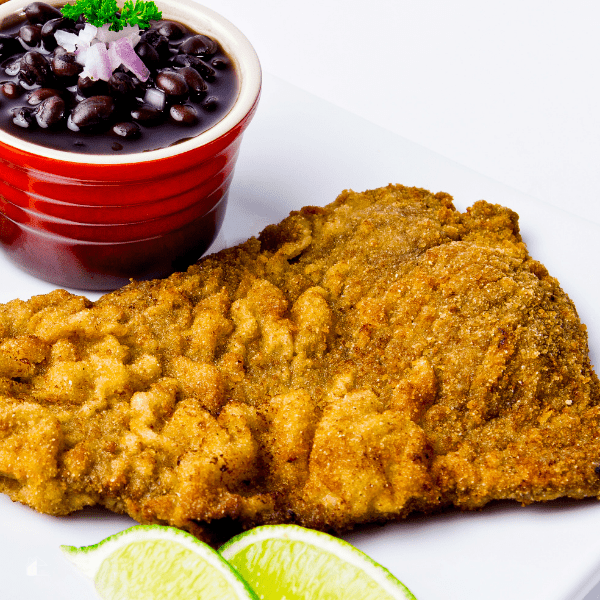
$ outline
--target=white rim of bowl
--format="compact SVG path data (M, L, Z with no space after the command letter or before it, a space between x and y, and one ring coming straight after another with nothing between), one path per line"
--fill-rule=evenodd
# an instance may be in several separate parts
M117 165L149 162L179 155L206 145L222 136L239 124L251 110L258 98L261 89L262 75L258 56L249 41L241 31L225 18L208 8L192 0L156 0L164 18L182 22L191 28L216 39L234 63L239 79L238 97L230 111L214 126L193 138L165 148L143 152L120 155L94 154L87 154L57 150L29 142L0 129L0 142L28 153L60 161L82 164L98 164ZM0 6L0 26L4 26L6 20L22 11L32 0L10 0ZM44 0L49 4L56 6L64 5L66 0Z

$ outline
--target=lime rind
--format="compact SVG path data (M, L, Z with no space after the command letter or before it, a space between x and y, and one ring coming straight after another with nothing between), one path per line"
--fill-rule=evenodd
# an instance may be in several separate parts
M258 600L257 596L247 583L221 555L209 546L187 532L175 528L158 525L138 525L113 535L96 544L82 547L66 546L61 546L61 549L69 560L85 575L94 581L104 561L120 549L132 543L164 540L180 545L196 554L225 578L240 599L249 600Z
M394 598L410 600L416 600L415 595L387 569L348 542L322 532L308 529L295 525L265 525L253 529L236 536L219 548L219 553L227 560L231 560L240 552L249 546L268 540L279 539L293 542L298 541L334 555L363 572L372 579Z

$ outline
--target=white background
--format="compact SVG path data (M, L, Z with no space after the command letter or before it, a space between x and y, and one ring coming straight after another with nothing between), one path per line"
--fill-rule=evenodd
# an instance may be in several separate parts
M316 95L494 179L553 204L600 223L600 168L600 83L600 3L596 0L306 0L295 2L276 0L214 0L203 2L239 26L255 45L265 70Z

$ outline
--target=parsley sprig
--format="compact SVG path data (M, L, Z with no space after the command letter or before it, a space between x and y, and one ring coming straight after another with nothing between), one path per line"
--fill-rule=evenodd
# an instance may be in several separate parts
M65 17L75 20L82 14L86 21L97 27L110 23L110 31L121 31L125 25L137 25L141 28L148 28L151 20L161 20L162 14L153 1L135 0L126 0L120 12L116 0L76 0L75 4L67 4L62 9L62 13Z

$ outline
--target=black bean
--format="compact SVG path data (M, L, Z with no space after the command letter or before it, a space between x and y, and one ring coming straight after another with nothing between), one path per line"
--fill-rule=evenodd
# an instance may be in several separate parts
M49 20L42 26L41 35L44 47L46 50L51 51L57 47L57 43L54 34L59 30L63 30L75 33L76 32L75 23L73 20L62 17Z
M189 126L194 125L198 122L198 117L197 112L195 108L189 105L176 104L170 107L170 115L171 119L177 123Z
M93 96L109 95L109 92L107 82L102 80L93 80L88 77L78 77L77 90L80 96L87 98Z
M33 47L40 43L42 38L42 27L39 25L34 25L28 24L22 26L19 30L19 36L24 43L29 47Z
M208 87L206 83L195 69L191 67L184 67L177 71L185 80L188 86L191 95L197 99L201 99L207 91Z
M206 99L202 104L203 109L209 112L214 112L218 107L219 102L217 98L213 96L211 96L207 98Z
M157 88L161 89L170 99L182 99L187 96L189 89L185 79L183 76L175 72L169 71L163 71L158 73L155 79Z
M111 146L112 150L117 151L123 150L123 145L117 142L114 142Z
M107 124L110 120L115 110L115 105L114 100L111 96L105 95L100 96L94 96L84 99L75 106L71 113L71 121L78 129L88 129Z
M53 96L60 97L60 91L50 88L38 88L30 92L27 97L28 104L33 106L37 106L45 100Z
M57 46L53 51L52 53L52 57L56 57L69 52L68 51L68 50L61 46Z
M205 81L210 82L214 81L216 77L216 73L214 69L210 66L202 61L198 61L200 62L196 65L194 67Z
M140 42L143 42L147 43L155 49L161 59L169 58L170 54L169 40L166 36L162 35L155 29L151 29L141 34Z
M67 52L57 52L53 57L51 63L51 68L54 74L59 77L73 79L72 83L74 84L76 80L75 79L83 69L83 65L77 62L77 56L75 53Z
M62 17L60 10L44 2L34 2L27 5L24 9L25 14L29 22L33 24L43 24L51 19Z
M170 60L171 63L180 67L188 66L195 69L197 65L201 62L200 58L192 55L186 54L177 54L172 56Z
M155 48L146 42L141 41L136 45L135 50L137 54L149 70L154 71L158 66L160 62L160 58L158 53Z
M40 103L35 112L35 116L39 126L45 128L56 126L63 118L65 114L65 101L59 96L51 96Z
M230 67L230 63L228 59L224 57L220 57L213 59L211 62L211 66L217 70L225 70L229 68Z
M21 61L21 57L17 58L10 59L2 64L6 74L12 77L19 73Z
M63 17L48 20L42 27L42 38L50 36L54 36L55 33L60 30L69 32L74 33L78 33L75 21L69 18Z
M182 67L189 66L195 69L201 76L204 80L210 82L214 80L216 76L216 71L210 66L205 63L197 56L186 54L177 54L172 57L171 62L174 64Z
M123 72L114 72L111 76L108 82L109 93L114 97L120 101L133 100L136 89L136 86L131 76Z
M215 54L218 49L216 42L210 38L204 35L196 35L188 38L179 46L179 52L185 54L189 54L204 57L209 57Z
M32 86L37 85L46 86L53 81L52 72L49 64L44 55L36 51L30 51L25 53L20 62L20 66L19 75L22 82L28 86Z
M181 39L186 33L184 29L180 24L173 21L164 20L158 23L154 28L160 35L165 36L168 40L173 41Z
M15 54L24 51L23 47L20 43L17 38L4 34L0 34L0 60L3 60Z
M163 112L150 104L144 103L137 107L131 111L131 116L134 120L146 125L155 125L162 121L164 117Z
M130 76L134 85L136 93L142 93L143 91L146 87L145 83L142 83L135 75L131 74L130 75Z
M13 117L12 121L16 125L22 128L26 129L30 129L34 127L35 123L35 117L33 113L34 109L25 107L18 107L11 110L11 113Z
M112 131L117 135L125 139L135 139L139 138L141 134L141 130L140 126L136 123L132 122L121 122L113 125Z
M3 95L7 98L11 99L15 99L21 96L24 91L22 87L16 82L8 81L1 84Z

